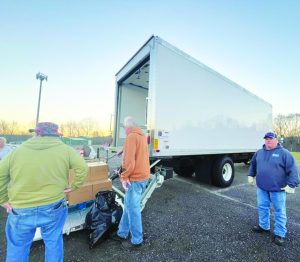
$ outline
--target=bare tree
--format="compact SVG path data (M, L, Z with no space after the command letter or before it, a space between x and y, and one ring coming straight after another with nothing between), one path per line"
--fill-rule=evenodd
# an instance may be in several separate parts
M13 121L9 122L4 120L0 120L0 134L10 135L14 135L19 133L19 126L17 122L15 121Z
M280 114L274 118L274 129L276 133L283 137L299 136L300 134L300 114L294 114L284 115Z
M14 135L19 133L19 126L17 122L15 121L13 121L9 123L8 128L8 134L10 135Z
M8 129L8 125L7 121L3 120L0 120L0 134L7 134Z
M92 136L92 134L95 129L96 123L92 119L88 118L86 119L84 119L81 121L82 135L87 136Z
M288 126L287 119L285 115L280 114L275 117L273 123L274 121L274 131L279 135L282 137L286 137L288 131Z
M285 146L291 151L298 150L296 149L300 147L300 114L296 113L295 114L283 115L279 115L275 117L274 122L274 129L279 135L285 139Z
M77 122L75 121L71 121L65 122L60 124L60 132L63 136L72 137L87 136L92 137L101 136L105 136L106 132L101 128L97 122L89 118L87 118ZM29 135L28 128L32 128L36 125L34 121L29 122L21 125L16 121L11 121L11 122L1 119L0 120L0 134L5 135Z
M80 122L74 122L74 126L75 136L77 137L82 136L82 127Z
M65 136L72 137L76 136L76 123L73 121L69 121L60 125L61 130L63 130L63 135Z

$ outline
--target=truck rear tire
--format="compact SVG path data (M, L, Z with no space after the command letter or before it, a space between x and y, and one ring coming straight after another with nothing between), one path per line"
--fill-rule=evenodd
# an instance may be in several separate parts
M219 158L214 162L213 168L212 179L213 184L222 188L230 186L233 181L234 177L234 166L233 162L231 158L227 156Z
M185 158L181 159L174 169L175 172L180 176L184 177L188 177L192 176L195 172L195 166L193 160L189 158Z

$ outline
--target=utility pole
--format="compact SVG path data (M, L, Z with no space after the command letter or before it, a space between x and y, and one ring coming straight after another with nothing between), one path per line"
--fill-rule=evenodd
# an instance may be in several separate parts
M37 113L36 120L36 126L37 126L39 119L40 103L41 96L42 84L43 80L47 80L46 81L48 80L48 76L45 75L39 72L39 73L36 74L36 79L39 80L40 80L39 96L38 101Z

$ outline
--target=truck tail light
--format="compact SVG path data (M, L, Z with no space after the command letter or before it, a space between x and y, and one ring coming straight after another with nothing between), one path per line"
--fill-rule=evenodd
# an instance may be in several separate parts
M159 150L158 139L156 138L155 137L154 141L153 145L154 143L153 147L154 145L154 150L157 152L161 151Z

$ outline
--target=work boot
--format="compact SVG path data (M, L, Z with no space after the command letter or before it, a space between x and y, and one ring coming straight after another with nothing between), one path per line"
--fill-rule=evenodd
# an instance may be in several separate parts
M270 232L269 228L268 230L261 228L258 224L256 227L255 225L252 229L253 232L258 233L269 233Z
M283 246L285 243L285 238L283 237L279 237L281 236L274 235L273 241L276 245L281 246Z
M122 242L127 240L127 238L120 237L117 233L116 231L115 233L114 233L109 237L112 239L116 241Z
M128 241L124 241L120 244L122 244L122 248L126 250L140 250L143 246L143 242L139 244L132 244L132 243Z

